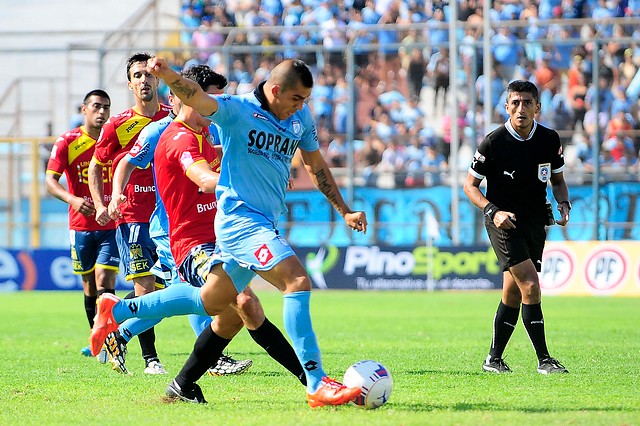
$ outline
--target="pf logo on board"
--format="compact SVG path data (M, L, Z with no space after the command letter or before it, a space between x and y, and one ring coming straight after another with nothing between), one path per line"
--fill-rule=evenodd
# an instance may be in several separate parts
M597 293L610 293L614 291L622 285L627 274L628 268L628 261L623 252L614 247L609 246L596 249L588 258L585 267L586 281L591 290Z
M542 266L540 274L540 283L543 290L560 290L567 285L574 272L576 263L571 254L568 250L558 248L556 249L548 249L544 251L542 262Z

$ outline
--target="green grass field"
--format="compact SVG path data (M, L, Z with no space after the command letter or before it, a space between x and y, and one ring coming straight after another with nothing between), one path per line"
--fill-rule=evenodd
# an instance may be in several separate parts
M393 375L395 389L388 404L377 410L366 411L352 405L311 410L307 405L303 386L257 347L243 329L229 347L231 355L253 358L254 364L245 375L226 377L204 377L199 381L209 405L164 402L165 386L181 367L193 345L194 336L185 317L166 318L156 329L158 352L170 376L144 376L138 341L129 344L128 367L135 374L122 377L92 358L81 357L79 349L86 344L88 333L81 292L29 292L0 294L0 425L48 424L143 425L229 424L238 425L477 425L488 424L547 425L640 425L640 308L640 300L628 298L548 297L543 300L549 349L572 373L567 375L543 376L536 373L535 354L520 322L507 349L506 358L514 372L508 376L483 373L480 368L490 343L491 323L499 298L498 292L385 292L315 291L312 300L312 313L327 373L339 379L350 364L363 359L374 359L386 365ZM258 291L268 317L281 328L281 295L272 291Z

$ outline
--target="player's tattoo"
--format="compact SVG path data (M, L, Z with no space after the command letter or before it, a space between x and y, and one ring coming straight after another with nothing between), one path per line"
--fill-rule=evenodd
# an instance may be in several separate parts
M325 196L332 205L342 214L340 207L337 201L339 196L333 190L328 180L328 178L324 170L324 169L318 171L315 175L317 180L318 188Z
M180 82L180 79L177 79L168 85L171 87L171 88L176 94L181 93L179 94L184 94L186 98L190 98L195 94L197 90L195 88L191 88L186 84Z

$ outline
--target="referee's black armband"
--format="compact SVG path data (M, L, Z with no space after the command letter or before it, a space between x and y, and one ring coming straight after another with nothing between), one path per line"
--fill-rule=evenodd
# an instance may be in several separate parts
M488 203L484 208L483 210L484 216L488 216L492 221L495 215L499 210L496 205L493 204L493 203Z

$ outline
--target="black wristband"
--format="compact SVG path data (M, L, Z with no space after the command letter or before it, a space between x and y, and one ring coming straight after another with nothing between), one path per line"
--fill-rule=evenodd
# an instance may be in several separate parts
M484 215L488 217L489 217L492 221L495 215L499 210L496 205L493 204L493 203L489 203L484 207L483 211Z
M558 205L562 204L566 204L569 211L571 211L572 207L571 202L567 200L563 200L563 201L558 202Z

